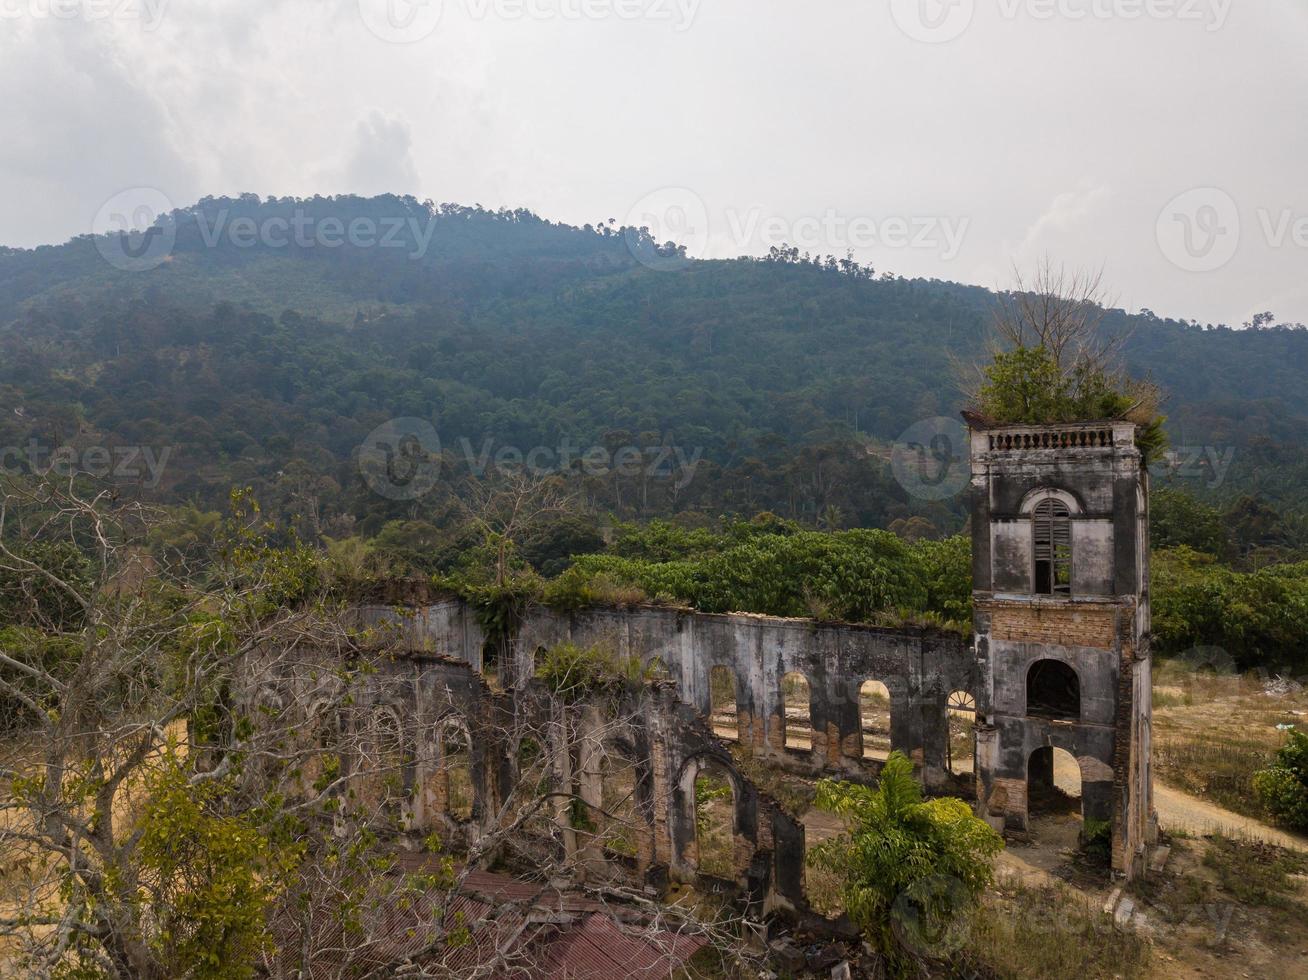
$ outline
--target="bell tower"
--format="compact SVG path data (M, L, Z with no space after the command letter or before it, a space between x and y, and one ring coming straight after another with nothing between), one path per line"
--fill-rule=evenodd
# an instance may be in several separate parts
M1033 805L1053 794L1058 758L1058 780L1080 776L1082 814L1088 829L1096 823L1110 827L1113 870L1130 878L1143 871L1146 847L1156 839L1150 751L1151 695L1149 616L1148 473L1135 441L1136 425L1122 421L1044 425L991 425L965 414L970 427L974 628L981 687L977 699L977 788L979 813L999 830L1025 831Z

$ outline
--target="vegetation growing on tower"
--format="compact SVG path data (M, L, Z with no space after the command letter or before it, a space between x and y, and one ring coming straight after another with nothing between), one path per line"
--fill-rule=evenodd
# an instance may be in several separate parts
M1124 335L1107 336L1101 331L1107 304L1100 275L1064 272L1044 260L1028 286L1019 275L1015 290L1002 296L995 318L990 362L978 368L969 393L974 413L989 422L1039 424L1126 419L1138 425L1137 442L1147 460L1155 459L1167 444L1160 412L1161 392L1153 382L1130 378L1119 364Z

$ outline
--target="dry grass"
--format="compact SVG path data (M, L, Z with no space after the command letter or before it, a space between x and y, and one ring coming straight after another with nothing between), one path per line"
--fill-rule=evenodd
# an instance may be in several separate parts
M842 898L843 878L835 872L818 866L811 862L806 862L804 883L805 893L813 909L820 914L832 918L837 918L845 911Z
M1163 874L1155 873L1133 882L1129 891L1135 903L1137 925L1150 933L1158 950L1159 976L1202 977L1239 975L1253 977L1302 978L1308 957L1308 857L1262 842L1215 836L1190 840L1173 839L1171 857Z
M738 771L754 785L760 792L774 800L787 813L798 820L811 806L816 793L814 781L793 775L763 762L754 755L751 747L744 744L732 745L732 757Z
M1252 779L1254 772L1268 764L1272 750L1261 740L1225 738L1174 737L1155 743L1154 759L1156 776L1186 792L1248 816L1261 817L1265 815L1254 794Z
M1308 726L1308 691L1271 687L1265 677L1196 671L1177 661L1160 662L1155 673L1153 727L1156 776L1167 784L1246 816L1266 817L1253 792L1252 777L1286 741L1278 725Z
M987 895L976 912L966 957L970 966L984 974L1005 977L1050 980L1092 980L1096 978L1130 978L1150 976L1151 954L1149 943L1135 932L1118 930L1110 917L1079 893L1062 885L1035 886L1008 882Z

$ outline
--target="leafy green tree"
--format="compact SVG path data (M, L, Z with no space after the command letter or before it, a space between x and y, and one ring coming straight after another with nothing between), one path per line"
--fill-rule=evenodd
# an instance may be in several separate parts
M1251 495L1243 495L1232 503L1225 512L1224 519L1242 557L1248 558L1255 551L1269 552L1273 555L1290 544L1290 535L1280 514L1265 501Z
M1251 572L1241 572L1218 563L1212 556L1184 547L1154 553L1152 564L1152 625L1156 648L1163 654L1178 654L1197 646L1221 646L1242 670L1255 667L1299 669L1305 663L1302 638L1308 631L1308 563L1274 565Z
M965 631L970 630L973 616L972 601L973 588L970 541L966 536L958 535L938 541L922 539L913 546L914 559L927 588L926 609Z
M266 919L282 883L275 854L277 847L254 814L228 812L227 799L234 789L229 780L190 782L194 772L178 754L179 745L173 740L145 775L144 803L139 820L140 889L118 895L119 901L134 908L138 921L154 920L152 946L167 975L230 980L253 976L257 957L271 948Z
M1221 513L1217 509L1202 502L1186 490L1175 487L1157 487L1152 490L1150 498L1150 531L1152 548L1159 550L1183 546L1224 559L1231 557L1233 553L1231 541Z
M924 801L909 758L894 751L884 765L877 788L826 779L817 784L816 806L849 821L849 833L815 846L809 860L842 878L841 894L846 913L898 972L907 973L919 954L897 939L891 913L906 894L925 907L920 911L938 922L970 914L970 909L957 907L958 896L974 901L993 880L993 859L1003 848L1002 838L960 799L940 798ZM945 889L921 888L921 883L940 878L950 884Z

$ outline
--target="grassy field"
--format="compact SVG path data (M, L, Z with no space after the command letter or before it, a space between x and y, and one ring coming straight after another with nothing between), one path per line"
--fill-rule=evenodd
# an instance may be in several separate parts
M1265 766L1287 739L1280 725L1308 729L1308 692L1294 683L1256 674L1219 674L1192 670L1179 661L1162 661L1155 668L1153 733L1155 774L1158 779L1185 792L1241 814L1262 819L1266 816L1252 788L1252 773Z

